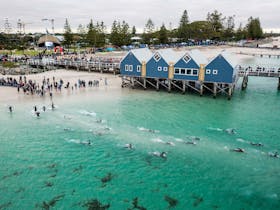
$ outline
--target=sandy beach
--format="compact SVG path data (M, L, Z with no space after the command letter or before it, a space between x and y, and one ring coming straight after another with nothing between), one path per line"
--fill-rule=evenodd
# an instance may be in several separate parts
M27 80L37 81L36 83L42 84L43 78L49 78L52 82L53 76L58 82L61 78L65 83L70 82L70 89L76 83L80 80L85 80L87 84L88 80L98 80L100 85L97 87L99 91L105 90L108 91L108 89L113 90L121 90L121 79L118 75L108 74L104 74L93 72L76 71L72 70L59 69L45 72L37 74L26 75ZM238 60L250 58L253 58L253 56L245 54L261 53L266 54L280 54L279 50L268 49L248 48L237 47L221 46L199 47L195 47L181 48L178 50L186 51L192 49L199 49L207 58L209 60L211 59L222 51L226 50L234 55L237 61ZM12 101L26 100L33 97L28 94L23 94L22 90L18 94L16 88L12 87L4 87L0 86L0 103L12 103ZM20 76L10 75L0 75L0 78L5 78L9 77L14 78L18 80ZM118 56L127 54L124 51L116 53ZM60 94L64 95L67 91L63 88ZM107 79L108 85L105 85L105 78ZM103 57L107 54L102 53ZM111 52L108 56L112 56ZM56 95L55 90L53 95ZM36 97L40 96L35 96Z

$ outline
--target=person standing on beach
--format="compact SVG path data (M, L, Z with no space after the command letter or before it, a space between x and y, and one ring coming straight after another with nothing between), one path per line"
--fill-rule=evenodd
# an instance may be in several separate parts
M105 86L107 86L108 85L106 76L104 80Z
M11 105L9 105L8 109L9 107L9 112L12 113L13 109Z

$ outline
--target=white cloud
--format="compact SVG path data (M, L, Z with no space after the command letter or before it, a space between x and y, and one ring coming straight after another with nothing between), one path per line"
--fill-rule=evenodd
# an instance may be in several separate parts
M207 12L212 12L215 8L225 16L235 15L236 25L237 27L241 21L245 25L249 16L260 17L261 23L263 28L280 28L279 20L280 14L278 10L280 7L280 1L270 0L265 1L261 0L222 0L218 1L212 0L124 0L69 0L30 0L26 1L18 0L9 0L2 4L0 10L0 29L3 30L4 20L7 16L12 26L15 30L17 20L20 19L25 22L32 23L25 26L27 31L34 30L44 33L46 26L50 31L51 25L41 21L42 18L55 19L55 31L62 30L67 17L73 30L76 30L79 24L88 24L91 18L95 21L104 21L109 30L114 19L121 20L125 20L130 26L135 25L137 29L142 29L148 18L151 18L158 28L163 22L168 28L171 22L173 27L177 27L179 21L184 9L187 9L191 21L206 19Z

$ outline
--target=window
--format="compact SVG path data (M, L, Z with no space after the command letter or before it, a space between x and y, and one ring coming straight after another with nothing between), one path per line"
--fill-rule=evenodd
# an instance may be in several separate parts
M187 74L188 75L192 75L192 70L191 69L187 69L186 75Z
M218 70L213 70L213 75L217 75L218 74Z
M129 71L133 71L133 65L129 65Z
M139 65L137 65L137 72L140 72L141 70L141 66Z
M190 60L190 57L187 55L183 57L183 59L187 64Z
M176 68L175 67L174 73L176 74L180 74L180 69Z
M186 70L185 69L181 69L181 74L185 74Z
M125 65L125 71L128 71L129 70L129 66L127 65Z
M198 70L197 69L193 69L193 75L196 76L198 75Z
M168 67L164 67L163 70L164 71L168 71Z
M159 54L157 53L156 53L153 58L154 58L154 59L157 63L161 58Z
M162 71L162 67L160 65L158 68L158 71Z
M211 70L210 69L206 69L206 74L211 74Z

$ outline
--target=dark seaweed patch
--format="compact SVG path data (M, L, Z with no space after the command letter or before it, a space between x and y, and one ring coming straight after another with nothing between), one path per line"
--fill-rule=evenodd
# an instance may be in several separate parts
M18 176L22 174L24 172L15 171L14 173L7 175L3 176L2 179L3 180L9 178L13 176Z
M197 195L193 194L192 197L194 199L195 199L193 203L193 206L196 207L202 202L203 202L203 198Z
M138 209L141 210L148 210L144 207L139 205L138 202L138 197L137 197L133 199L132 202L133 207L132 208L128 208L128 210Z
M45 182L45 187L52 187L53 185L53 183L51 182Z
M82 206L87 208L89 210L105 210L110 208L110 204L106 204L104 205L99 201L96 199L92 199L90 200L89 200L82 205Z
M111 181L113 176L112 175L111 173L108 173L105 177L101 178L101 182L104 183Z
M73 173L80 172L83 168L80 164L79 167L73 169Z
M7 202L9 203L5 203L1 205L0 206L0 210L3 210L7 208L11 205L12 205L12 202Z
M45 210L49 210L50 208L55 206L56 203L62 199L65 195L63 194L61 195L55 196L54 198L47 202L45 201L41 202L43 203L39 205L37 203L36 207L40 207Z
M167 201L169 203L169 207L174 207L178 204L178 200L169 196L166 195L164 198L166 202Z

